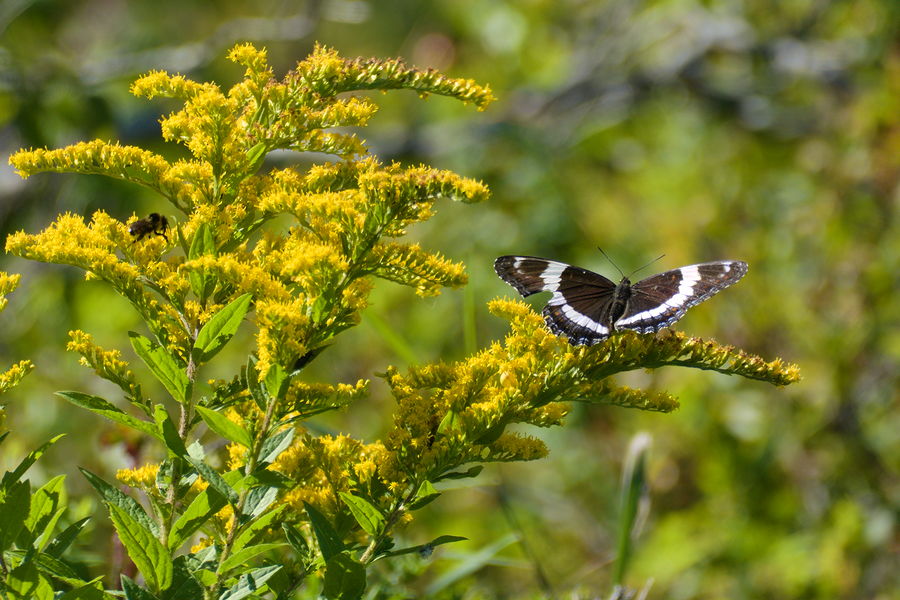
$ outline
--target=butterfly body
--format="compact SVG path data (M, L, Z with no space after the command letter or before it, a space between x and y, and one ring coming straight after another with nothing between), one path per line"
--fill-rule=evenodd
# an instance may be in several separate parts
M747 272L748 265L741 261L720 261L690 265L648 277L633 284L626 276L617 284L600 274L564 263L532 256L501 256L495 262L495 270L499 277L511 285L525 297L545 290L554 293L542 312L549 328L557 335L566 335L573 345L596 344L617 330L628 329L643 333L652 333L673 324L685 314L686 310L736 282Z

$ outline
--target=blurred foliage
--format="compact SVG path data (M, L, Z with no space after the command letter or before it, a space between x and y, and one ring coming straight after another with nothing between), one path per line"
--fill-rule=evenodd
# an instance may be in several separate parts
M533 597L539 587L596 598L611 588L619 473L629 438L639 429L653 435L646 473L652 505L626 581L635 588L654 577L651 598L898 598L900 478L900 302L900 234L897 221L900 184L900 4L890 0L792 0L504 1L500 0L236 2L6 0L0 7L0 137L5 157L20 147L58 146L95 137L117 139L178 158L177 149L158 145L158 109L127 97L127 82L152 68L183 72L198 80L233 80L240 70L219 57L239 39L267 46L274 69L281 73L320 41L348 56L403 56L408 62L489 83L500 101L478 116L448 100L387 95L366 136L380 159L430 163L488 183L493 201L465 215L451 207L411 233L470 269L470 289L423 302L406 289L377 286L368 319L313 365L322 380L354 381L411 357L455 358L504 334L504 323L486 313L485 300L510 292L489 267L497 254L520 253L553 257L612 274L594 249L599 243L627 272L665 251L657 269L726 257L750 262L750 273L739 286L691 313L678 328L802 365L805 381L787 390L676 369L622 377L623 384L670 389L682 399L682 409L671 415L577 406L566 428L543 433L552 455L542 462L496 468L456 493L455 510L428 509L434 531L466 536L471 542L385 573L384 594L409 589L457 597ZM31 357L39 372L6 396L20 436L3 447L12 456L59 431L81 427L92 434L69 438L43 458L33 481L81 467L103 472L140 462L140 453L85 413L70 412L49 395L56 388L100 389L64 350L68 329L88 329L101 345L137 321L125 302L68 270L7 258L3 268L24 274L3 318L0 365ZM0 233L41 230L60 211L89 214L101 206L119 219L161 208L149 195L97 178L47 174L22 182L3 161L0 167ZM366 408L319 424L366 438L386 430L383 387ZM85 495L85 483L70 477L70 493ZM117 557L88 557L115 570Z

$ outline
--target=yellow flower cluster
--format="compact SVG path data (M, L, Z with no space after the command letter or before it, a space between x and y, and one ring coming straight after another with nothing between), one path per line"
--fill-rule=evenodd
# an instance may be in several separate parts
M116 479L125 485L157 495L156 488L156 478L159 471L159 464L149 463L139 467L128 469L120 469L116 474Z
M18 286L21 278L21 274L9 274L0 270L0 312L7 306L8 301L5 296L15 290Z
M382 477L399 485L407 483L410 472L426 473L429 480L469 462L535 459L547 452L540 440L506 432L508 425L522 423L543 427L559 425L567 412L565 401L594 402L668 412L677 407L677 401L669 395L615 386L607 378L619 372L641 368L678 365L715 370L783 385L798 380L797 367L776 361L770 362L712 342L692 339L676 332L645 337L627 331L595 346L574 348L547 329L541 316L520 300L494 300L490 305L491 311L510 320L512 330L505 340L459 363L412 368L406 376L390 368L385 376L399 405L393 426L384 443L389 455L381 469Z
M70 340L67 346L67 350L76 352L82 356L80 363L93 369L98 376L114 383L122 389L132 402L140 404L142 400L141 389L135 378L134 374L128 367L128 363L121 359L121 353L117 350L106 351L93 342L92 336L80 330L69 331Z
M22 360L12 366L4 372L0 373L0 394L1 394L18 385L23 378L34 369L33 363L28 360Z

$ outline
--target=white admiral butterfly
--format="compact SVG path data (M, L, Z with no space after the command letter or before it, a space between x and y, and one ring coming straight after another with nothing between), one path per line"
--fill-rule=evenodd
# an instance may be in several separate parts
M683 316L687 309L709 298L721 290L735 283L747 273L748 265L741 261L719 261L686 266L648 277L632 284L626 276L617 284L602 275L564 263L531 256L500 256L494 263L495 272L523 296L549 290L554 294L542 311L548 327L557 335L566 335L572 345L589 345L598 343L617 330L628 329L643 333L652 333L671 325Z

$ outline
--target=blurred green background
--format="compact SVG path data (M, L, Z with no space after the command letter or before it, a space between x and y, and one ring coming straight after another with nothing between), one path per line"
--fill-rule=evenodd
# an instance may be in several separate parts
M490 85L499 100L482 113L451 100L399 92L373 96L383 107L363 135L380 159L433 165L486 181L494 194L489 204L469 206L439 203L436 218L410 232L412 238L468 265L471 285L433 299L418 300L411 290L380 281L361 326L347 332L310 368L310 379L350 382L396 365L456 359L505 335L504 323L486 313L486 300L515 293L492 274L492 260L503 253L535 254L616 275L595 248L601 245L626 273L665 253L645 274L695 262L729 258L751 263L746 279L679 321L678 329L800 364L805 380L786 389L695 371L671 369L622 377L623 384L673 391L683 408L668 416L614 408L576 406L564 427L539 433L552 449L547 460L491 467L478 479L444 496L404 533L415 543L451 533L471 540L385 570L385 590L407 588L406 598L439 592L461 598L601 597L610 591L621 464L631 437L644 430L654 439L648 464L651 505L627 580L633 588L654 580L650 598L900 598L900 410L900 230L900 3L890 0L639 0L248 1L2 0L0 21L0 232L39 231L64 210L86 215L101 208L122 219L154 210L179 217L169 205L137 188L99 177L45 174L21 181L4 159L19 147L58 146L99 137L143 146L175 158L183 149L160 142L158 118L178 105L132 98L127 86L138 75L157 68L231 86L243 72L222 56L233 43L247 40L266 47L279 78L320 41L348 56L394 57ZM153 458L121 443L100 419L65 405L51 393L66 388L116 396L64 350L67 330L82 327L106 347L128 348L125 331L141 327L127 304L76 270L6 258L0 268L25 275L0 322L0 367L26 357L37 363L37 371L6 398L13 436L4 446L1 468L57 432L71 432L34 470L32 481L65 471L83 514L94 510L77 465L105 474ZM393 407L384 385L376 379L371 399L317 425L373 441L386 429ZM97 573L116 569L104 541L93 549ZM304 165L326 157L271 155L269 166ZM218 374L227 375L243 358L236 349Z

